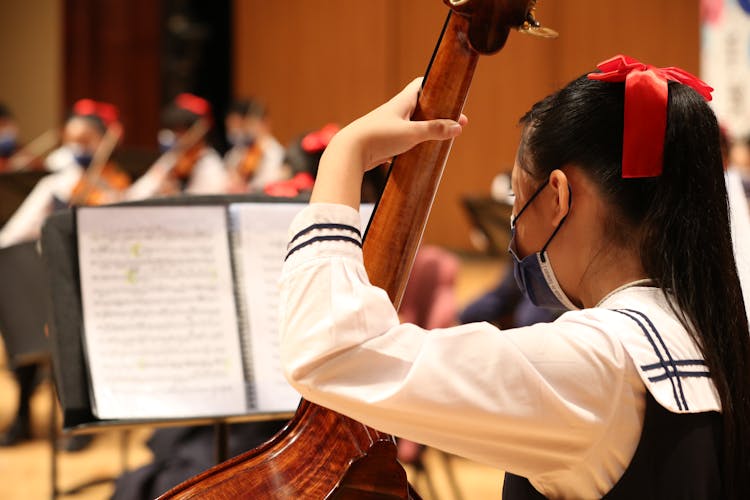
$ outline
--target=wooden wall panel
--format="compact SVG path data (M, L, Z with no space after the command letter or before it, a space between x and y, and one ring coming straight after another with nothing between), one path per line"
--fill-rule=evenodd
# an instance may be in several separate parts
M285 143L297 134L319 127L328 122L346 123L381 102L386 96L386 3L382 1L356 2L349 0L328 0L324 3L299 0L272 2L261 0L236 0L235 5L235 27L234 89L236 96L256 96L267 102L276 135Z
M261 96L269 102L277 135L285 142L297 133L331 120L346 123L391 96L413 77L423 74L448 10L440 0L374 0L354 3L350 0L265 2L258 0L235 0L235 94ZM517 120L532 104L576 76L594 68L596 63L619 52L628 53L656 65L679 65L690 71L698 71L699 19L698 0L633 0L629 2L593 2L589 0L542 0L539 7L539 19L562 34L557 41L544 40L512 33L502 53L481 59L465 110L471 122L454 146L424 241L459 249L469 249L469 225L459 203L462 195L488 192L492 176L511 167L519 135Z
M159 124L159 114L161 107L160 65L161 29L161 16L160 3L149 0L66 0L64 12L65 40L64 105L66 114L76 100L86 97L113 103L119 107L125 131L124 143L129 146L153 148Z
M63 41L62 24L63 0L40 0L32 2L25 0L1 0L0 5L0 61L2 61L3 73L0 77L0 100L11 108L19 123L22 142L28 142L45 131L58 126L62 107L62 45Z
M699 0L638 0L627 2L592 2L588 0L566 0L556 2L554 26L559 29L561 36L556 43L559 56L556 60L558 79L555 85L561 85L589 70L597 63L618 53L627 54L657 66L678 66L697 74L699 70L699 49L700 37Z

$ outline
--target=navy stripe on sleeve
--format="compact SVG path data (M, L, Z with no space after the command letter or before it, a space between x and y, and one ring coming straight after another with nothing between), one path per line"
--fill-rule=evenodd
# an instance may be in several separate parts
M318 224L313 224L298 232L290 241L288 246L291 246L296 240L314 230L319 229L335 229L340 230L349 231L357 235L361 241L361 233L356 227L344 224L332 223L316 223Z
M313 243L321 241L341 241L348 242L352 243L361 248L363 244L358 240L351 237L340 235L325 235L321 236L318 236L311 238L289 250L284 260L286 261L292 254L305 247Z

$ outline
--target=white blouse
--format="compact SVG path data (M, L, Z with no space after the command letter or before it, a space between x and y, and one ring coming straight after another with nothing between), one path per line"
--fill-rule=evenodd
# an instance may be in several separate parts
M526 477L544 495L556 498L598 498L610 490L626 470L638 444L643 424L647 385L659 403L674 411L703 411L720 407L708 376L680 377L681 363L666 365L653 359L702 360L696 346L673 315L659 289L642 286L627 287L614 292L595 308L566 313L553 323L501 331L486 322L428 331L411 324L401 324L385 291L370 285L362 260L359 214L348 206L314 203L301 212L290 227L290 251L281 278L281 356L287 378L304 398L348 416L381 431L439 448ZM647 322L633 313L611 309L635 310L645 315L657 330L666 347L651 348L654 336ZM672 390L676 379L681 391Z
M40 179L30 193L16 210L0 231L0 248L27 241L39 239L42 227L47 217L53 213L56 199L65 204L69 202L73 191L85 171L75 163L71 163Z

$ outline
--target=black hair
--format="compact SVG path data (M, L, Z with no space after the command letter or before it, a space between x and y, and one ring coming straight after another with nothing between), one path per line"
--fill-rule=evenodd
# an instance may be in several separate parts
M84 120L97 130L102 136L106 133L107 127L102 118L97 115L93 114L79 114L75 113L71 113L67 120L68 121L75 119L80 119Z
M3 103L0 103L0 119L14 119L14 116L9 107Z
M268 111L266 106L261 102L255 99L237 99L231 103L228 109L228 114L237 114L243 117L248 118L252 117L262 119L266 118Z
M726 187L723 172L717 120L705 100L688 86L670 81L662 176L646 178L623 179L621 173L624 103L624 84L595 81L582 76L536 104L521 120L524 130L518 157L519 166L542 183L553 170L568 165L575 165L596 185L610 209L604 227L610 242L638 250L644 271L663 292L677 316L701 349L721 400L723 424L723 485L726 498L750 498L750 344L747 319L733 252Z
M178 106L174 102L165 107L161 115L161 122L163 127L173 130L186 130L193 126L202 117L200 115Z
M318 166L324 150L323 149L313 152L306 151L302 146L302 140L308 134L303 134L292 141L285 150L284 161L290 168L292 177L300 173L309 173L314 179L317 175Z
M320 161L322 157L324 150L311 152L305 151L302 145L302 140L308 134L303 134L291 142L285 150L284 163L290 167L290 176L293 177L300 173L308 173L316 178ZM364 174L361 190L361 199L363 203L375 203L380 197L386 184L386 175L382 168L379 167L368 171Z

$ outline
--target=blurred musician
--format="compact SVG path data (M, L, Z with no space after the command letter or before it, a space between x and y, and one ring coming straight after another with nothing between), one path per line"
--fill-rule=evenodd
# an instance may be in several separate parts
M290 143L284 155L281 171L284 180L272 182L265 186L264 191L268 195L280 197L294 197L304 193L310 193L313 187L320 160L325 149L334 135L339 131L340 127L334 123L329 123L321 128L308 133Z
M268 184L284 179L282 164L284 156L284 149L272 135L266 107L258 101L251 99L243 99L233 102L226 117L225 122L227 134L227 140L231 148L226 154L224 159L232 181L232 190L238 192L263 190Z
M55 158L55 171L41 180L3 228L0 232L0 247L38 238L44 220L57 207L75 204L101 204L120 201L123 191L130 183L129 176L108 161L109 155L121 132L117 108L110 104L84 99L77 101L64 127L62 147L52 154ZM96 153L100 163L90 170Z
M9 167L9 159L15 152L17 148L18 136L18 127L14 117L8 107L0 102L0 173L5 172Z
M179 194L221 194L227 191L228 177L220 156L214 149L207 144L206 136L211 126L211 106L206 100L191 94L184 93L178 95L165 109L162 114L163 129L159 133L158 139L162 155L146 173L138 179L128 191L127 199L132 200L143 199L158 196L171 196Z

